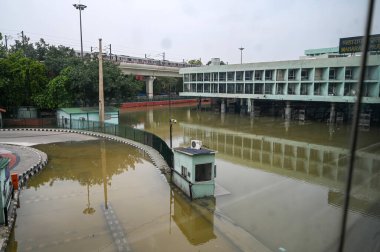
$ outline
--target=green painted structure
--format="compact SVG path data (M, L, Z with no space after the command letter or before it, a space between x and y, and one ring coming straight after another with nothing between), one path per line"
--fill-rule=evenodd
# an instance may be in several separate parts
M174 167L172 173L172 181L177 186L188 196L192 199L200 198L214 195L215 187L216 168L215 163L215 157L216 151L211 150L199 147L199 148L190 147L190 148L179 147L174 149Z
M59 127L80 129L88 127L89 122L99 122L99 107L77 107L75 108L61 108L57 110L57 122ZM105 107L105 123L118 124L119 122L119 112L118 108L114 107Z

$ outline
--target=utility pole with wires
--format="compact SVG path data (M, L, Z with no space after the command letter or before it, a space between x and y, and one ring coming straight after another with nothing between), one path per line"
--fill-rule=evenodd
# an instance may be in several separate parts
M99 62L99 119L100 127L102 127L103 129L104 123L104 96L103 77L103 67L102 60L103 62L102 51L102 40L103 39L99 38L99 56L98 54Z

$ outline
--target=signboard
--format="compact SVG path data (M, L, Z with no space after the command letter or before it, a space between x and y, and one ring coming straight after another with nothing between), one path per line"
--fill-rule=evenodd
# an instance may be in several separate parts
M357 36L359 37L340 38L339 49L339 53L350 53L361 52L362 50L362 43L363 37L361 36ZM380 34L375 34L377 35L371 35L369 38L369 46L368 51L380 51Z

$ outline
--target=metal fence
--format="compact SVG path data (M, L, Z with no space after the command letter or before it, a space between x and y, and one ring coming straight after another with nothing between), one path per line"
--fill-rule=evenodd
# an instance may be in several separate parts
M151 133L128 126L125 126L108 123L101 124L97 121L77 120L57 120L54 118L40 118L32 121L27 119L21 119L17 120L17 124L5 124L6 128L18 128L22 127L37 128L59 128L70 129L83 130L108 134L117 136L132 140L142 144L147 145L153 148L159 152L163 157L167 163L169 167L173 167L173 152L164 140L157 136Z

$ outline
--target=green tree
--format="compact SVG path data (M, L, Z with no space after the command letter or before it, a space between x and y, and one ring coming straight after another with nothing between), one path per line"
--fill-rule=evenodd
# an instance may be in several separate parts
M202 66L203 64L201 61L201 59L193 59L191 60L190 60L186 63L197 66Z
M36 105L37 98L43 91L47 83L46 72L45 66L41 63L35 60L25 57L22 53L22 51L18 51L14 53L11 53L4 58L0 58L0 104L3 106L31 106Z
M153 87L155 95L156 94L160 94L164 93L167 94L176 92L177 86L178 78L172 77L157 77L157 78Z

